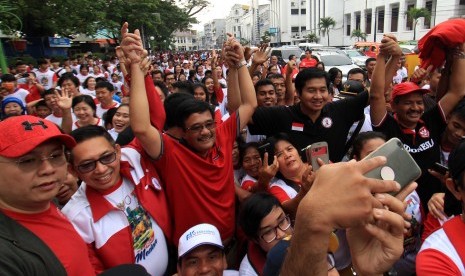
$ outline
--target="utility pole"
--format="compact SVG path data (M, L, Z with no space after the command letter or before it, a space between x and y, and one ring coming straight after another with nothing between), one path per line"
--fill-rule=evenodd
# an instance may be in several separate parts
M375 18L374 27L374 42L376 42L377 25L377 18L378 20L377 11L377 7L375 7L375 15L373 16L375 16L374 20Z

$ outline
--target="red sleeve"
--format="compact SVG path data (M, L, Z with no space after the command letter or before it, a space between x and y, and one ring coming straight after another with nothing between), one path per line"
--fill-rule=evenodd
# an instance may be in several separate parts
M166 116L163 104L156 90L151 76L147 75L145 78L145 85L147 97L149 104L150 118L152 125L156 127L159 131L163 130L165 122Z
M91 264L94 269L95 273L98 274L102 273L104 270L105 269L103 264L97 256L95 250L94 244L87 244L88 250L88 256Z
M278 199L281 204L286 201L289 200L290 200L290 198L284 190L277 186L272 186L272 187L268 189L269 193Z
M418 254L416 260L416 275L421 276L428 276L432 275L439 276L462 275L459 269L449 257L438 251L434 249L425 249Z
M222 115L220 110L218 109L216 109L214 115L215 119L214 117L217 126L219 126L222 122Z
M256 182L251 180L246 180L241 183L241 188L248 191L252 188L254 187Z
M218 104L219 103L222 103L224 99L224 93L222 88L220 87L214 89L216 90L214 91L216 95L217 99Z
M424 228L421 238L422 243L424 242L427 237L435 231L442 227L441 226L438 220L431 215L431 213L428 213L426 220L423 222Z

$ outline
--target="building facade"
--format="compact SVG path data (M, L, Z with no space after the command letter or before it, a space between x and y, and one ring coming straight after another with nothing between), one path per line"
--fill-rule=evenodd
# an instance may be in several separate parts
M189 30L187 31L179 31L174 33L174 41L175 49L178 51L187 51L198 50L198 44L197 31L193 30Z

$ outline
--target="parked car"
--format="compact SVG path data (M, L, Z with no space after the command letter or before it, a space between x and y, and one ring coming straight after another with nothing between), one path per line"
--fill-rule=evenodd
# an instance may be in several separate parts
M328 72L331 68L335 67L342 71L343 77L342 81L345 82L347 79L347 75L348 71L354 68L361 68L355 64L348 56L337 51L325 51L315 50L311 53L317 60L322 61L325 65L325 70Z
M273 56L274 55L278 57L278 61L281 66L283 66L289 62L289 56L293 54L294 55L298 58L299 58L304 51L302 51L298 46L294 46L290 45L292 46L284 46L272 48L271 52L271 56Z
M352 60L354 64L364 69L365 69L365 62L369 57L365 55L359 51L354 49L347 49L343 50L339 50L346 55Z

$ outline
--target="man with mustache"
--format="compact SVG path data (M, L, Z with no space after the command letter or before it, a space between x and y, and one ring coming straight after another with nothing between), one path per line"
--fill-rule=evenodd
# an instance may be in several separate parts
M390 62L396 63L400 59L402 52L394 36L389 35L383 38L373 75L371 86L370 103L371 109L370 114L374 130L382 132L389 138L398 137L404 144L404 148L411 154L422 170L422 175L417 181L419 185L417 189L421 201L425 210L427 210L427 203L433 194L444 190L443 185L434 177L428 171L435 162L440 162L441 153L440 148L441 138L446 126L446 119L465 93L465 80L462 76L465 72L465 45L451 51L446 67L451 70L441 77L447 78L444 83L448 84L447 93L440 99L435 107L425 112L423 95L430 90L422 89L413 82L404 82L393 87L391 98L392 115L387 112L384 92L386 84L393 72L385 72L385 56L391 56ZM422 69L415 73L415 77L422 77L427 74L427 70Z

